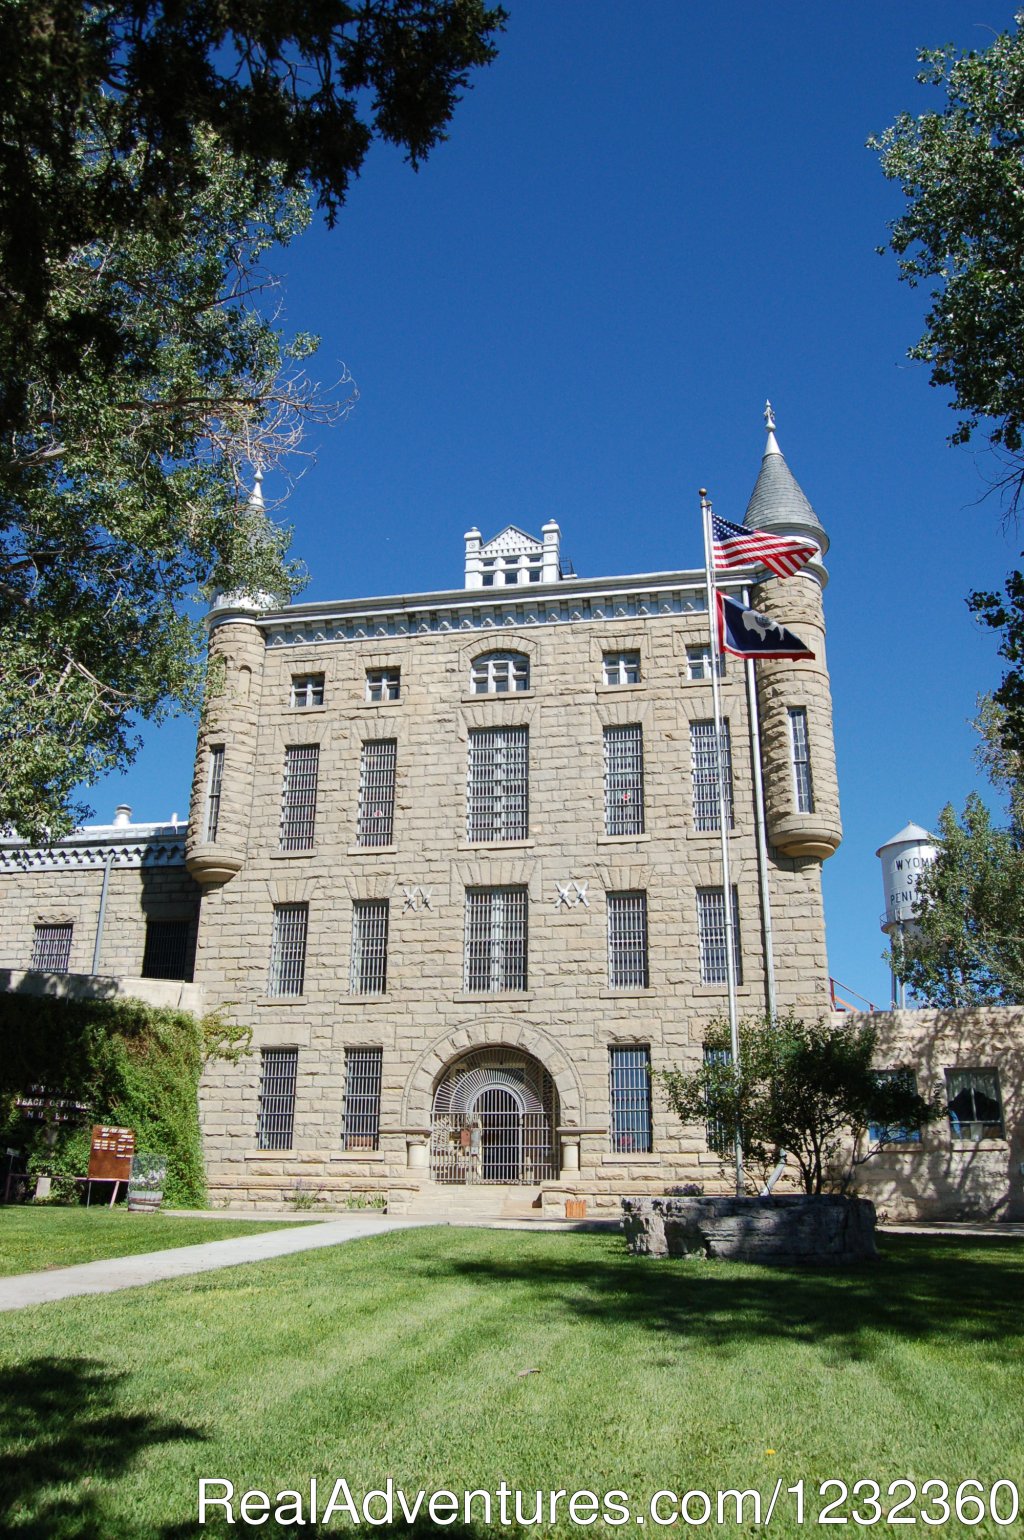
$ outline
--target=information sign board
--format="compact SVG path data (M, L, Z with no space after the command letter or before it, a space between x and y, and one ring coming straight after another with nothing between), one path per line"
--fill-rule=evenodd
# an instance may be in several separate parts
M126 1180L130 1177L135 1145L135 1135L133 1130L114 1126L93 1125L88 1172L88 1178L95 1180Z

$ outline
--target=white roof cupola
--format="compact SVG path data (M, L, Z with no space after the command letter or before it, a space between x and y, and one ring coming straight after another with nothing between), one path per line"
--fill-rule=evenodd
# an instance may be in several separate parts
M465 534L465 588L474 589L557 582L561 578L560 547L560 531L557 522L549 521L543 526L540 540L511 524L485 543L479 530L474 527Z

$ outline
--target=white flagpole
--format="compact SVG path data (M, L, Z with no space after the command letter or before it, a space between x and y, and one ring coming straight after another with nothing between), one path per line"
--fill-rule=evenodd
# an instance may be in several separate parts
M767 842L766 838L760 727L754 659L746 659L745 663L754 787L754 806L762 919L762 932L765 960L767 1012L773 1028L776 1020L777 1004ZM769 1196L786 1166L787 1152L781 1149L779 1160L761 1190L760 1197ZM743 588L743 603L749 607L749 589Z
M733 1069L738 1075L740 1059L735 978L735 961L736 949L732 907L727 814L728 810L723 759L721 751L722 721L719 679L720 659L717 626L717 610L711 520L711 504L703 487L700 494L705 554L706 585L714 722L715 759L717 770L723 892L723 902L730 1037ZM741 1133L737 1123L734 1135L736 1196L744 1194L744 1168Z
M757 847L766 979L766 1000L768 1015L774 1023L777 1012L777 1005L769 873L765 820L760 728L754 659L746 659L745 665L751 752L753 771L754 811ZM748 607L750 602L749 589L743 588L743 604Z

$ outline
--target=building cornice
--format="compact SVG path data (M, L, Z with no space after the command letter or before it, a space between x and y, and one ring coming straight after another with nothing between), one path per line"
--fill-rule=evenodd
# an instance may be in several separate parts
M88 826L73 833L65 839L49 847L32 846L23 841L7 838L0 840L0 871L48 871L101 868L109 861L113 867L128 868L184 866L187 824L174 825Z
M509 586L492 590L456 590L421 594L294 605L261 613L243 608L219 608L209 616L209 628L240 620L259 626L269 648L331 642L356 642L430 634L459 633L652 618L707 613L703 571L688 571L595 579L565 579L553 584ZM733 571L719 586L737 591L754 582L755 567Z

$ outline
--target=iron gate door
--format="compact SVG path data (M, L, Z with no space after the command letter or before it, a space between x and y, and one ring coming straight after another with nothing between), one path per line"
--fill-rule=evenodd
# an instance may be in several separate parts
M431 1119L430 1169L433 1181L471 1185L479 1183L533 1184L558 1177L556 1130L558 1122L557 1094L549 1075L535 1059L513 1049L490 1047L472 1051L448 1065L435 1087Z
M522 1113L518 1100L507 1090L501 1087L491 1087L480 1093L473 1110L480 1121L481 1135L481 1178L483 1182L516 1183L522 1178Z

